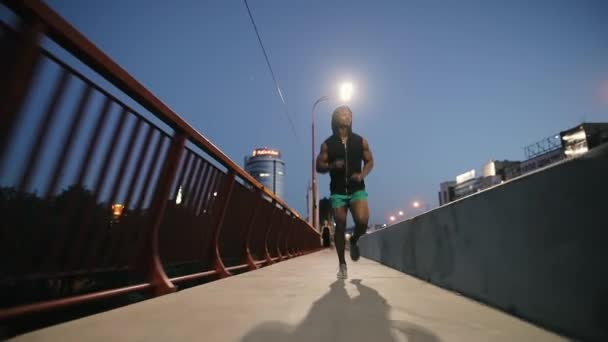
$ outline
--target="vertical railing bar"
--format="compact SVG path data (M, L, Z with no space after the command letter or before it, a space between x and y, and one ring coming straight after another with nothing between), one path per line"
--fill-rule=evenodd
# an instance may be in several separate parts
M179 191L179 188L182 187L182 196L183 194L184 189L182 186L185 175L190 165L191 160L193 153L189 150L187 148L186 152L185 161L184 159L181 165L180 175L178 178L174 192L172 198L176 198Z
M39 155L49 130L48 128L56 116L56 112L58 108L64 93L70 77L69 73L63 72L58 75L55 84L55 90L47 105L46 112L34 133L35 141L31 148L24 172L17 188L19 196L26 191L33 173L36 168L39 161ZM30 263L26 268L30 270L33 265L39 265L38 261L40 256L31 258ZM15 230L22 231L27 230L29 227L18 228L20 227L14 227ZM43 238L39 235L34 234L31 238L38 237ZM22 242L14 241L18 245L23 245ZM26 237L28 234L24 234Z
M98 197L101 195L100 193L104 186L107 179L106 175L108 170L111 163L111 159L117 146L119 145L119 142L124 125L128 115L128 111L124 107L121 111L118 123L110 140L109 145L110 145L104 157L102 167L100 172L97 178L94 189L95 196Z
M196 181L195 176L198 171L201 164L201 159L194 155L193 161L192 165L187 174L186 181L185 179L186 184L183 190L184 191L182 195L183 199L184 206L188 208L188 204L192 201L190 199L193 195L193 185ZM185 192L185 198L183 197Z
M70 126L64 139L61 143L62 149L59 155L59 158L55 165L52 177L47 187L45 198L50 198L57 190L58 183L67 159L70 154L74 145L75 136L78 132L81 124L93 90L91 86L87 84L82 90L79 102L73 114ZM65 248L73 238L74 232L72 230L65 235L63 241L59 241L58 235L54 235L53 243L49 246L47 241L48 253L46 257L52 261L56 251L63 245L64 254L68 254L68 248ZM66 206L70 206L72 201L68 197ZM64 225L59 228L61 229L68 226ZM38 261L37 264L41 266L43 264ZM36 250L42 250L40 247ZM62 265L65 263L59 263Z
M148 153L150 147L150 143L153 136L154 130L153 126L147 125L146 126L148 129L144 139L143 144L136 163L134 172L131 177L128 188L127 192L127 196L125 201L125 205L127 208L131 208L133 197L139 176L142 170L143 165L145 158Z
M39 155L45 140L50 130L51 124L57 116L56 114L70 79L70 74L63 70L57 78L54 92L47 105L45 113L34 134L36 140L32 146L26 166L18 187L18 192L23 193L28 187L39 160ZM44 253L40 253L39 255L34 257L30 260L31 264L27 266L27 269L34 269L35 264L41 266L39 261ZM38 246L46 243L43 239L42 234L34 234L38 238L33 238L31 243ZM49 261L53 259L47 257L45 260ZM40 248L35 249L40 250Z
M260 197L264 204L265 209L267 217L267 219L263 228L263 232L260 237L258 241L259 241L259 245L261 249L261 257L267 260L266 253L267 255L266 244L268 231L273 224L274 216L274 210L271 203L270 205L262 196L264 195L260 192Z
M288 215L287 217L286 215L286 222L284 230L284 237L282 243L283 248L285 256L287 259L291 258L291 253L289 252L288 245L288 240L291 227L292 219L292 217Z
M217 170L218 178L220 179L215 185L213 189L213 193L211 195L211 201L209 201L209 206L208 210L213 210L216 201L218 201L218 197L220 196L221 192L220 193L222 181L220 180L224 177L229 176L228 175L219 170Z
M159 132L154 151L151 161L142 185L142 190L138 198L137 205L137 210L143 210L143 207L150 192L151 188L150 184L155 171L157 167L160 155L165 142L166 138L162 133L158 131Z
M214 201L213 194L216 189L222 174L219 170L214 168L213 171L210 183L208 185L206 191L206 195L207 199L206 200L203 204L203 212L207 213L207 214L211 215L210 211L212 202Z
M162 148L166 139L166 137L159 131L155 130L155 132L159 132L158 137L154 151L142 185L142 190L140 193L137 203L137 211L141 213L144 209L143 206L147 197L152 186L149 186L155 170L157 166ZM139 247L139 241L142 230L139 226L134 232L132 238L133 246ZM137 252L132 254L132 258L137 257L138 253ZM130 260L129 264L131 265L135 263L135 260Z
M296 257L297 255L294 248L293 247L293 243L294 235L297 225L297 219L294 217L292 217L289 232L287 243L287 250L291 257Z
M154 127L146 123L145 126L148 130L145 136L143 143L139 152L134 171L129 182L125 204L125 208L132 208L133 198L136 186L144 164L145 159L151 146L151 142L154 132ZM125 227L126 231L126 237L123 236L123 238L120 243L119 250L120 254L114 262L118 263L122 260L126 261L127 259L128 249L124 247L127 246L127 242L133 237L133 230L138 228L131 223L128 227ZM131 212L141 215L141 213L131 209Z
M276 245L277 255L279 259L279 261L283 261L284 259L283 252L282 254L281 247L281 240L284 235L285 225L285 209L284 207L281 211L280 226L277 231L276 240Z
M9 146L8 139L12 137L11 133L20 114L21 114L26 96L31 87L37 68L41 63L39 43L45 28L43 23L39 20L35 20L21 21L19 30L16 36L12 59L3 53L6 63L5 65L0 65L4 70L1 70L3 75L0 81L0 170L4 170L5 156L6 150ZM10 37L3 43L8 45ZM6 45L7 50L11 48Z
M153 197L151 208L151 214L146 246L142 252L145 263L142 266L143 276L153 285L153 292L156 296L176 291L175 287L169 280L163 268L162 262L159 252L159 234L165 211L167 204L167 200L171 193L171 187L178 170L179 162L184 151L187 137L185 133L176 131L166 154L164 164L158 178Z
M40 158L39 157L43 144L50 130L50 126L56 117L56 113L66 88L70 75L64 71L58 77L55 91L48 104L45 116L43 117L38 126L33 137L36 137L29 154L28 160L26 164L25 169L18 186L18 191L21 192L25 191L28 186L32 175L37 167Z
M198 196L199 188L202 180L201 176L207 164L204 159L199 157L199 164L196 172L193 177L194 179L194 183L192 188L191 195L187 197L184 207L189 209L193 211L191 207L194 207L196 203L196 199Z
M273 264L274 262L272 259L268 245L268 240L274 224L274 222L276 219L276 213L278 210L274 204L274 201L272 201L272 207L270 217L270 221L265 235L264 244L264 249L267 265Z
M207 183L204 197L207 197L203 201L202 205L203 219L204 222L203 229L205 229L203 236L202 246L205 247L200 250L201 254L200 259L204 262L206 261L205 256L213 257L213 251L208 250L207 248L213 249L213 226L215 222L214 218L210 210L209 204L212 200L210 197L216 182L220 179L220 171L213 167L212 167L209 181ZM209 242L204 239L205 237L209 238Z
M119 119L109 143L109 146L104 156L101 169L96 180L93 193L94 195L94 203L92 203L87 206L84 222L81 222L80 229L88 229L89 232L88 236L94 239L86 239L80 247L84 247L84 253L76 253L81 258L77 258L78 264L79 266L86 265L89 260L96 255L94 245L96 241L95 238L99 236L100 231L92 230L89 224L91 221L91 215L94 208L97 204L97 200L101 200L101 192L107 179L106 176L112 160L111 159L117 146L119 145L122 131L128 114L127 110L123 108L120 113ZM89 253L86 253L87 249Z
M93 135L89 141L88 147L84 156L85 158L82 163L80 168L78 174L77 184L83 185L85 176L86 176L90 167L90 163L96 149L98 145L97 142L108 120L107 117L112 105L112 101L108 98L106 98L102 107L99 112L97 121L94 128Z
M194 153L191 166L187 173L186 179L184 179L184 184L182 196L182 201L187 208L187 203L189 203L192 196L193 189L193 185L195 181L195 175L201 162L200 158L198 158Z
M205 208L206 202L208 199L208 194L210 190L213 180L216 174L215 169L208 161L207 164L207 168L205 176L204 181L201 187L201 192L197 201L198 205L196 211L197 215L201 215L201 213Z
M93 154L97 147L97 142L101 133L104 128L107 121L106 117L111 107L111 101L107 98L98 114L98 118L94 128L93 134L90 140L84 156L84 159L80 166L76 183L80 185L84 188L84 178L88 171ZM66 208L59 219L60 224L67 224L69 217L74 211L75 202L77 201L72 194L67 200ZM76 246L80 246L84 237L86 228L81 226L77 234L76 240ZM49 257L44 260L50 261L49 262L53 260L53 256L59 255L59 246L53 245ZM77 256L72 252L70 260L74 260ZM52 193L48 191L46 199L49 200ZM71 251L76 251L76 248ZM70 265L74 264L73 261Z
M198 216L199 216L200 212L199 210L201 205L201 199L203 198L204 192L205 187L208 180L209 174L209 172L212 168L209 162L205 161L204 164L205 167L203 173L200 177L201 181L198 187L197 193L194 202L193 215Z
M244 243L244 256L245 262L248 266L250 270L254 270L260 268L256 264L251 254L250 245L250 239L254 224L258 216L258 213L262 204L260 198L254 197L254 202L255 202L251 216L244 235L245 240Z
M92 88L90 85L86 85L83 91L77 108L73 115L75 116L72 120L72 124L69 128L68 133L65 139L62 143L64 147L59 156L59 159L55 166L51 181L47 188L47 195L44 197L49 197L57 191L57 187L62 169L74 145L75 136L79 131L79 129L85 115L85 111L92 93Z
M110 198L110 203L116 202L119 191L122 187L125 177L122 177L125 173L130 162L132 152L136 142L141 132L141 126L143 121L136 117L135 118L136 122L131 131L130 137L127 143L126 149L122 157L122 161L116 177ZM110 238L110 251L106 251L104 261L112 261L114 255L112 253L116 251L115 247L112 251L112 247L116 244L115 239L112 239L113 234ZM120 244L120 240L124 237L124 227L117 233L119 242L117 243ZM131 208L124 206L123 210L125 214ZM135 174L138 171L134 170Z
M110 197L110 203L114 203L118 200L117 196L120 189L122 188L125 177L123 177L131 160L131 156L136 141L141 131L142 120L135 118L136 122L133 127L127 144L126 149L123 155L119 168Z
M234 171L230 170L226 177L224 186L222 187L221 202L218 214L218 219L215 225L214 234L214 253L215 251L214 268L219 276L222 278L232 275L226 268L223 262L219 245L219 241L222 227L224 223L227 211L229 205L236 180L235 181L236 176Z

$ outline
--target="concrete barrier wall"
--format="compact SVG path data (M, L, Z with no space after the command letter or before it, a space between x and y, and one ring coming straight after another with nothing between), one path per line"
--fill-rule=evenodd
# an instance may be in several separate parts
M360 242L362 255L393 268L470 297L559 333L587 340L608 341L608 146L602 146L581 157L514 180L439 208L412 219L364 236Z

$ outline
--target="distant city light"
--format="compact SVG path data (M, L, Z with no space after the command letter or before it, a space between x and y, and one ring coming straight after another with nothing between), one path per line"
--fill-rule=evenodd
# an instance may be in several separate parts
M122 204L113 204L112 207L113 215L116 217L120 217L122 214L124 209L124 205Z
M580 130L572 134L564 135L563 140L566 141L578 140L582 140L586 139L586 133L584 130Z
M390 221L395 221L396 217L395 219L395 216L391 216L389 217Z
M420 202L416 201L415 200L412 204L413 207L415 208L419 208L420 206Z
M181 204L182 200L182 186L180 186L178 190L178 194L177 194L175 203L178 205Z
M403 216L404 215L403 211L399 211L398 214L399 216Z
M217 192L214 192L213 195L215 197L217 197Z

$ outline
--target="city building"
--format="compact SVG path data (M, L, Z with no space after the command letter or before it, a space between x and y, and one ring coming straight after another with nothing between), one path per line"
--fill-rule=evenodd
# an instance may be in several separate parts
M454 190L454 186L456 185L456 181L445 181L447 182L442 182L440 185L439 198L439 205L443 205L452 201L455 197Z
M440 183L439 204L443 205L458 199L462 198L520 176L569 158L578 156L608 141L608 123L583 123L575 127L541 140L524 148L526 159L522 161L497 161L493 160L484 165L480 176L476 176L476 170L473 169L457 176L454 180Z
M279 197L283 199L283 190L285 171L285 163L281 159L281 154L279 150L270 148L258 148L253 150L251 156L246 156L244 162L244 170L261 183L267 188Z

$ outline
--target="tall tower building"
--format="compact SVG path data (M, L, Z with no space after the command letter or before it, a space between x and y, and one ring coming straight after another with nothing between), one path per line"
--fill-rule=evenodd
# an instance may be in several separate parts
M284 181L285 163L281 159L281 155L279 149L265 148L258 148L253 150L251 156L246 156L244 168L247 172L280 198L283 198L283 187Z

